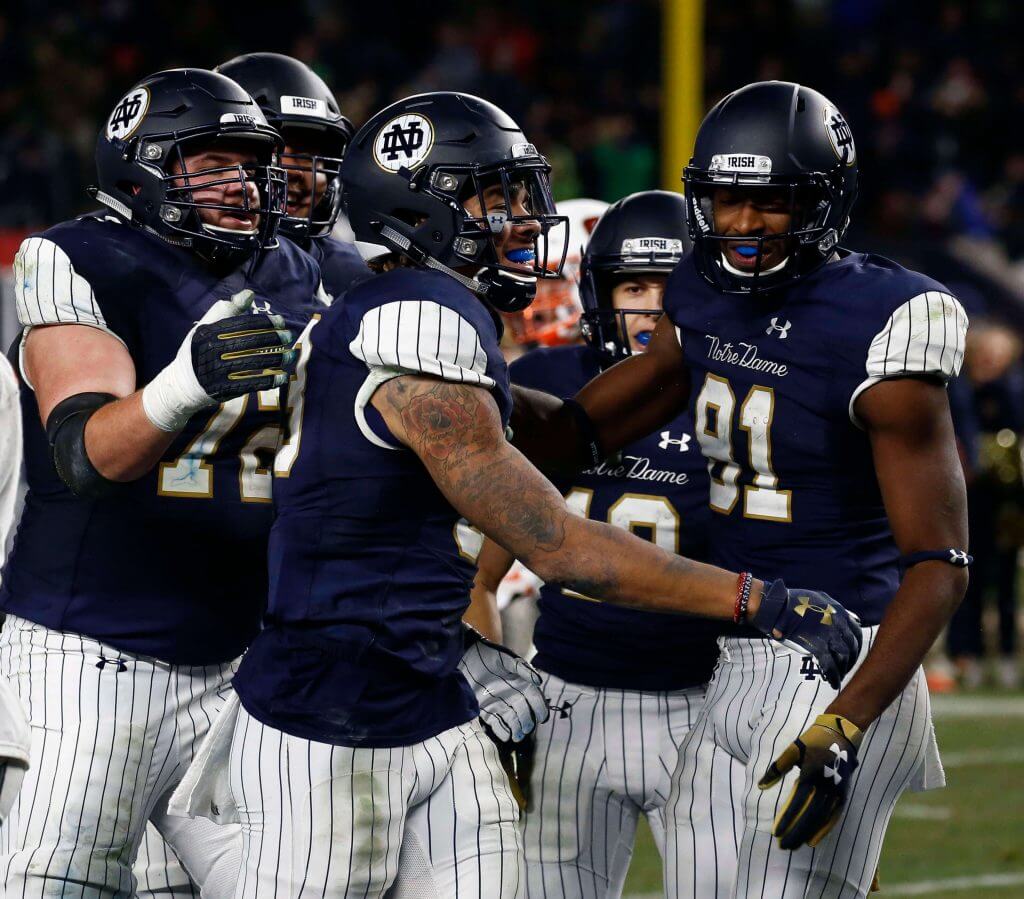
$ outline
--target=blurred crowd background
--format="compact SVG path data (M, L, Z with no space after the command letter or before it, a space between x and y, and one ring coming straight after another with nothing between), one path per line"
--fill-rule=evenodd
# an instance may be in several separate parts
M961 297L974 322L965 374L952 397L972 500L972 550L978 558L970 594L950 632L949 645L961 682L975 686L990 678L1007 687L1020 683L1016 656L1018 553L1024 539L1020 436L1024 428L1024 381L1020 336L1024 331L1024 71L1020 50L1024 5L1014 0L957 0L893 3L882 0L738 0L706 4L704 72L706 105L746 82L773 77L801 81L821 90L841 108L854 129L863 183L848 245L883 252L943 280ZM391 99L422 90L461 89L485 96L508 110L553 163L558 198L589 196L609 201L659 185L662 4L656 0L520 1L514 4L442 0L424 3L299 0L273 8L158 0L139 5L122 0L26 0L0 9L0 246L0 264L7 263L22 234L87 210L95 136L112 105L136 79L161 68L184 65L212 66L238 53L261 49L289 53L309 63L335 89L343 111L358 125ZM988 648L998 656L994 666L981 666L983 602L997 608Z

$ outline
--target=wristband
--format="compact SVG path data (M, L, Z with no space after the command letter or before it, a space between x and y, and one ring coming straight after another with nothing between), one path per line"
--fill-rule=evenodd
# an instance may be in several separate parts
M562 401L564 406L572 415L576 425L581 451L591 465L595 466L600 464L604 459L606 454L602 450L599 437L593 421L582 405L574 399L567 398Z
M738 576L737 583L737 594L734 606L733 622L737 624L745 624L747 619L750 596L753 578L751 572L743 572Z
M954 548L939 550L921 551L902 556L900 560L901 568L906 569L923 561L942 561L954 566L966 568L973 563L973 556L966 551Z

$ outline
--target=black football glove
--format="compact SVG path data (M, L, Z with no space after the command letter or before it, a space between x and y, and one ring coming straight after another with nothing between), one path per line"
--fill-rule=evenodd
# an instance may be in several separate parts
M252 392L270 389L282 385L287 377L287 371L294 357L294 337L281 316L264 313L248 313L201 325L193 333L191 346L193 369L202 389L213 399L220 402Z
M840 689L841 681L857 661L862 643L862 636L859 619L825 593L817 591L801 589L789 590L780 579L766 584L759 608L749 622L758 629L803 654L809 652L815 657L825 679L836 690Z
M799 777L786 803L780 811L773 825L773 835L777 837L781 848L787 850L797 849L804 844L814 847L830 832L841 812L849 789L850 779L858 764L857 752L863 738L863 732L849 720L835 714L821 714L812 726L791 743L768 768L758 784L759 789L765 790L774 786L797 764L800 769Z
M155 427L168 432L180 430L194 413L222 402L252 392L270 389L285 384L295 355L293 336L280 316L266 313L250 313L254 298L254 291L246 289L229 298L215 302L203 317L185 336L173 360L153 378L141 393L144 412Z

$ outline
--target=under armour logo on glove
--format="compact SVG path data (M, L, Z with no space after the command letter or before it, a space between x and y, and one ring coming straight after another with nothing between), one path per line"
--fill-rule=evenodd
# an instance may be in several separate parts
M690 435L683 433L679 439L672 438L670 431L663 431L660 435L661 438L658 444L660 449L665 450L672 446L677 447L679 452L687 452L690 439Z
M843 778L840 772L840 767L848 761L848 754L845 750L841 750L837 743L833 743L830 747L830 751L834 753L833 766L826 762L824 766L824 773L827 778L833 779L836 785L840 784Z
M772 828L782 850L794 850L805 844L815 846L830 832L841 814L850 785L850 779L858 764L857 752L863 738L863 732L849 720L838 715L826 713L818 716L813 725L788 746L768 768L757 785L764 791L778 784L791 769L799 765L799 777Z
M780 325L778 317L772 317L770 326L766 329L765 333L769 335L776 334L779 339L787 339L789 329L793 326L787 319Z

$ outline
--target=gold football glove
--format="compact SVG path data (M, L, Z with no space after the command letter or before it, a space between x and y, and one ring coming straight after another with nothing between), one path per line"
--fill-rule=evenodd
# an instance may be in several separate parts
M857 765L857 751L863 739L863 732L849 720L835 714L821 714L812 726L791 743L768 768L758 784L761 791L773 787L796 765L800 767L800 774L789 798L778 814L773 826L773 833L782 849L793 850L805 844L814 847L829 833L839 816L849 789L850 780Z

